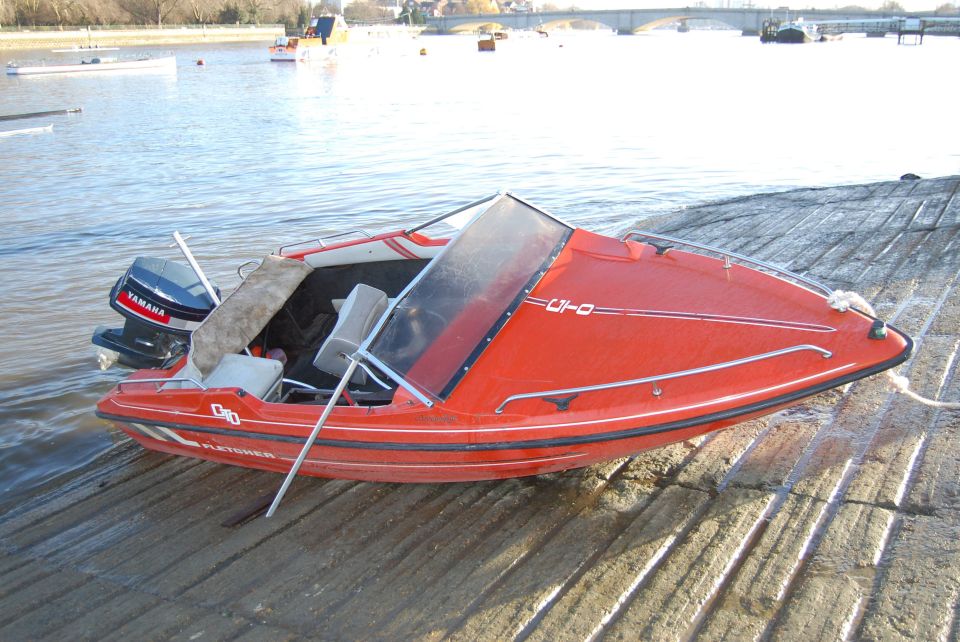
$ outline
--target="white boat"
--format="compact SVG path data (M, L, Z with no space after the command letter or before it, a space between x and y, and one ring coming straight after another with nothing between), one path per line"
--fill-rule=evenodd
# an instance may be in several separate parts
M103 57L95 57L77 64L47 64L32 66L19 66L9 63L5 71L9 75L35 75L46 74L127 70L160 69L176 69L176 60L175 56L159 58L146 58L135 60L119 60Z
M76 46L69 48L52 49L51 52L56 53L82 53L102 51L119 51L119 47L112 47L90 46L87 47Z
M401 25L360 25L348 26L341 15L310 18L310 25L302 37L279 36L269 50L270 60L278 62L305 62L322 60L339 55L341 50L347 50L343 45L349 45L353 51L361 50L366 53L374 52L377 46L395 40L416 38L424 28Z
M19 135L24 135L53 132L53 124L49 125L40 127L18 129L16 130L0 131L0 137L9 137Z

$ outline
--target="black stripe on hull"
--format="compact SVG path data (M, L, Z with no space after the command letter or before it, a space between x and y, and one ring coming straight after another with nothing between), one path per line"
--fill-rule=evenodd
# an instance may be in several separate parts
M889 369L901 364L909 357L913 347L911 338L888 325L888 331L895 332L904 338L907 344L904 350L894 358L869 368L836 378L818 385L743 406L679 421L604 433L531 440L461 444L394 442L369 442L329 439L318 438L314 445L336 448L375 450L438 452L462 452L543 449L625 440L680 430L749 415L806 398ZM126 417L109 414L96 410L97 416L107 420L126 423L133 422L166 427L182 431L220 435L257 440L304 444L307 437L301 437L205 427L154 421L136 417Z

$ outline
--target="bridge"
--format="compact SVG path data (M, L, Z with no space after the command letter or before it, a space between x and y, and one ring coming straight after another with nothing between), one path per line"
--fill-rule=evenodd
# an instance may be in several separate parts
M490 24L503 28L522 30L547 30L576 21L590 21L610 28L621 34L631 34L646 31L675 22L684 23L689 20L709 20L721 22L746 34L754 35L759 33L764 19L772 17L786 22L803 16L805 21L815 23L826 21L859 21L896 20L898 16L875 11L821 10L812 9L799 11L781 9L684 7L657 9L590 10L451 15L426 18L427 25L433 27L441 34L475 31ZM917 16L934 15L932 13Z

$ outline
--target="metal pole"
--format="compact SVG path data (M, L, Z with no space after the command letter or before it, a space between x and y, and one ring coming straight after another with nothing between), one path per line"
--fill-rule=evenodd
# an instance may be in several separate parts
M358 359L351 358L351 361L327 405L300 453L289 472L266 514L267 519L273 515L293 479L299 470L308 452L313 445L319 433L346 387L358 364Z
M185 240L177 230L173 235L176 242L193 270L200 280L204 288L213 301L218 307L221 302L210 282L208 280L186 244Z
M195 259L185 240L178 231L174 231L174 236L175 240L194 272L201 282L205 290L211 298L216 308L222 303L220 299L212 285L206 277L204 273ZM247 355L252 355L249 347L244 347L243 352Z

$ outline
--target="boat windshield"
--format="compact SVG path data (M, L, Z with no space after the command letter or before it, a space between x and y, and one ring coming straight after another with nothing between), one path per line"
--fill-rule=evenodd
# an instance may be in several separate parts
M553 261L572 230L569 226L509 195L503 195L466 226L425 269L401 296L387 318L368 342L365 352L408 383L438 399L446 398L525 296Z

